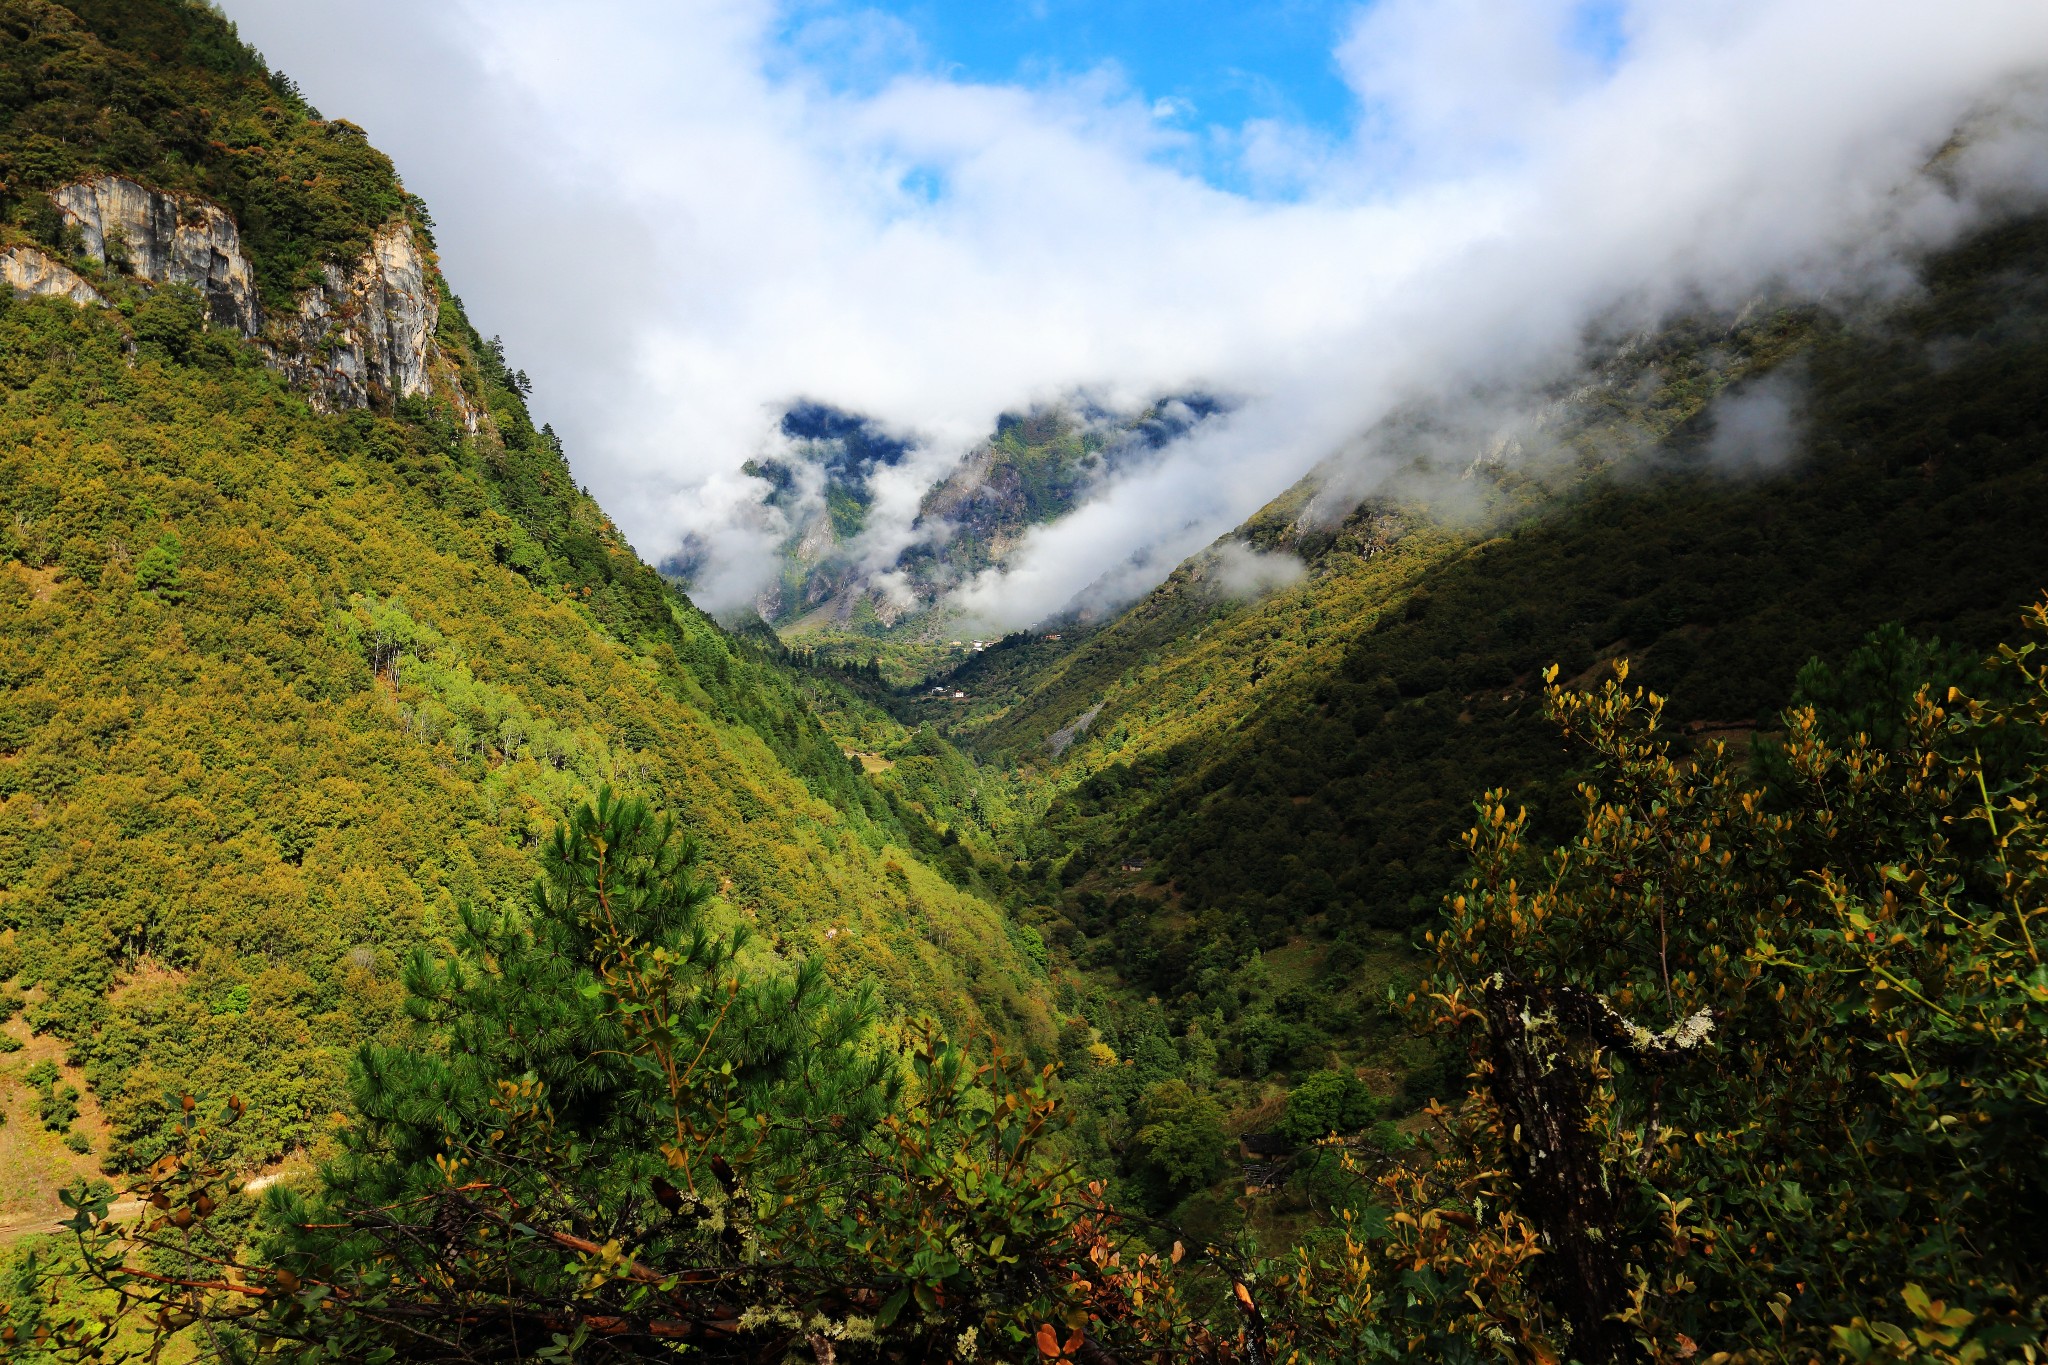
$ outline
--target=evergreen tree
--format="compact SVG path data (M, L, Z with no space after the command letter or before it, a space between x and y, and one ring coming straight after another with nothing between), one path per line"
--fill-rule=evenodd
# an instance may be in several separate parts
M135 581L138 589L153 594L163 601L174 603L182 599L184 594L181 576L183 549L182 543L175 530L166 530L137 563Z
M816 960L782 969L751 946L745 929L719 929L694 842L640 800L606 793L572 814L544 849L545 872L521 914L465 910L451 955L416 954L406 970L413 1041L361 1049L351 1080L358 1117L311 1198L274 1190L257 1228L258 1259L237 1261L234 1237L207 1226L232 1201L220 1159L226 1122L199 1121L188 1098L179 1147L156 1163L137 1193L156 1210L126 1253L107 1217L111 1195L77 1196L84 1263L106 1296L69 1295L70 1315L29 1324L62 1352L91 1355L125 1316L145 1316L161 1331L212 1323L219 1352L248 1340L327 1359L494 1361L531 1355L631 1359L682 1352L718 1359L777 1360L806 1347L822 1358L967 1358L980 1342L1023 1343L1049 1321L1079 1318L1112 1264L1099 1197L1046 1148L1058 1115L1041 1073L1000 1057L979 1065L929 1026L882 1031L871 993L835 994Z

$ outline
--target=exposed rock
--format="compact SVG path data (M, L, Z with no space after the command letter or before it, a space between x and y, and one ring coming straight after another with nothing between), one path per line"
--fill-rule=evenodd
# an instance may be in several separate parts
M121 177L103 176L61 187L50 197L67 219L82 230L86 253L152 282L188 285L200 291L208 302L209 321L253 337L262 329L263 319L250 264L242 251L237 226L226 212L206 201L163 193Z
M22 294L62 296L79 305L103 305L105 300L91 284L69 267L36 249L23 246L0 247L0 281Z
M295 315L275 319L266 340L275 364L324 411L384 405L429 390L438 304L409 224L395 221L379 231L366 254L350 267L327 265L325 282L305 292Z
M1058 758L1084 734L1103 709L1105 702L1098 702L1067 725L1049 735L1046 740L1046 746L1054 758Z
M472 433L480 420L434 340L439 308L428 265L407 222L395 221L378 230L365 254L351 265L326 265L324 282L305 292L294 311L265 318L234 219L211 202L157 191L121 177L103 176L61 187L50 198L82 235L84 252L144 281L194 286L207 298L209 321L260 341L265 358L323 412L380 406L433 389L436 365L443 371L441 386ZM0 247L0 279L21 293L62 295L79 304L105 305L107 299L76 271L33 247Z

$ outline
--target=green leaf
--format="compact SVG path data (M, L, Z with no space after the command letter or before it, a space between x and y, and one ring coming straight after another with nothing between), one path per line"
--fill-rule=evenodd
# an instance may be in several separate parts
M910 1299L910 1291L907 1287L898 1291L883 1303L876 1317L876 1326L886 1328L893 1324Z

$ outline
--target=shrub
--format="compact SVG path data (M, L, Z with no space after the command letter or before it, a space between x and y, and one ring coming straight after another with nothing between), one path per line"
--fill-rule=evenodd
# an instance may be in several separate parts
M1296 1144L1306 1144L1328 1136L1360 1133L1370 1127L1378 1116L1379 1104L1361 1079L1349 1071L1325 1070L1310 1075L1289 1093L1282 1118L1276 1126L1278 1132Z
M80 1091L71 1084L53 1085L43 1087L39 1096L38 1111L41 1122L48 1131L62 1133L69 1129L79 1115Z

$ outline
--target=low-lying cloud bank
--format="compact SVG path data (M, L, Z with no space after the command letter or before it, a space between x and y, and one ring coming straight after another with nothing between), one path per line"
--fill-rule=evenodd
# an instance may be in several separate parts
M690 537L703 558L698 595L713 608L740 604L773 575L779 528L741 464L774 449L783 411L803 399L862 413L918 445L876 491L883 522L906 535L922 478L944 470L1009 411L1083 390L1129 408L1174 391L1231 393L1240 403L1108 481L1084 508L1032 534L1008 566L963 588L960 603L998 625L1025 625L1085 594L1100 602L1139 593L1404 400L1544 377L1569 367L1588 319L1644 324L1681 305L1735 306L1768 286L1835 292L1908 287L1910 257L2048 189L2042 72L2048 69L2048 5L1995 0L1626 0L1618 52L1586 51L1581 0L1384 0L1362 8L1336 56L1361 103L1356 131L1340 142L1272 124L1189 134L1106 68L1030 89L950 81L897 25L860 24L857 8L734 0L457 1L428 12L392 1L227 0L230 15L327 110L361 121L435 206L446 264L485 331L502 331L591 486L646 555L660 560ZM1186 137L1229 139L1248 179L1286 191L1264 201L1225 192L1172 168ZM1789 397L1763 392L1718 419L1731 463L1797 420Z

